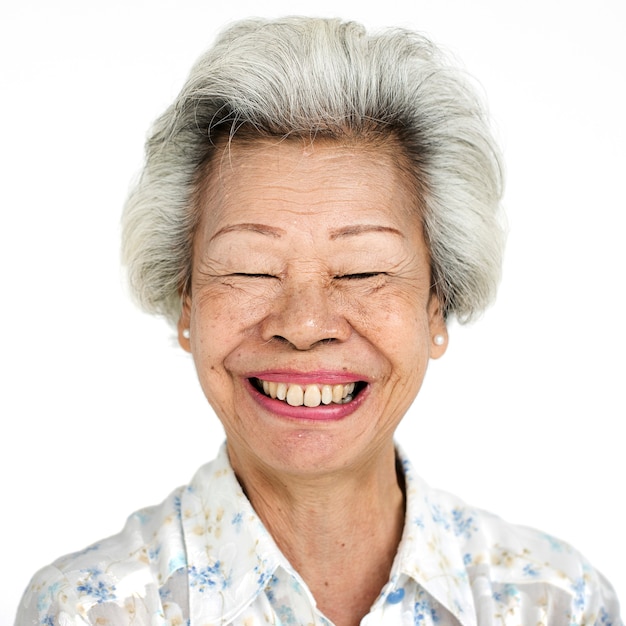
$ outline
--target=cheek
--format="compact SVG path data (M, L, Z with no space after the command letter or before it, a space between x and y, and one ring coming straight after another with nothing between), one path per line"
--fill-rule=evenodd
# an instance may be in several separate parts
M368 297L351 300L351 314L356 323L365 333L378 336L379 340L405 348L408 340L411 346L419 346L428 341L428 323L427 300L422 294L410 289L381 292Z
M232 288L204 290L192 300L190 327L195 348L204 361L216 362L222 359L241 342L242 338L248 335L250 331L265 315L269 305L268 298L261 298L256 294L249 294Z
M390 367L390 380L401 387L413 389L415 386L419 387L429 363L430 341L428 318L425 306L413 298L397 298L385 300L367 307L371 313L364 320L363 332L379 352L383 354Z

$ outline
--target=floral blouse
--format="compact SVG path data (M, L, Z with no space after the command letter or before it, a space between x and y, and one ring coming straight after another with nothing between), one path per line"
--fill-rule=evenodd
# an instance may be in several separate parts
M301 577L286 560L256 514L237 481L224 445L216 459L199 470L190 484L175 491L161 504L132 514L121 533L61 559L39 571L28 586L18 610L16 626L194 626L329 625ZM415 474L408 460L399 452L406 478L407 508L404 533L388 580L361 626L385 625L438 626L522 626L621 625L617 600L609 583L569 546L545 534L526 528L513 526L488 513L471 508L453 496L430 489Z

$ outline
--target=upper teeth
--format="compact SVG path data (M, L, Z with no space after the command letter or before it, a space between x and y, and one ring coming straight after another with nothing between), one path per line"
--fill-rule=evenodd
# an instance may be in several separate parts
M355 383L331 385L327 384L320 385L314 384L303 386L293 383L260 380L264 393L272 398L285 401L292 406L299 406L316 407L322 404L327 405L331 403L345 403L350 401L355 388Z

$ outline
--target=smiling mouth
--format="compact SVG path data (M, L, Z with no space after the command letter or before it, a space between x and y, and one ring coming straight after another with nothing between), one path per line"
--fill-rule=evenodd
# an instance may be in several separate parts
M321 405L340 404L348 404L365 388L366 382L353 382L345 384L315 384L301 385L296 383L267 381L252 377L251 382L258 391L271 398L285 402L291 406L303 406L313 408Z

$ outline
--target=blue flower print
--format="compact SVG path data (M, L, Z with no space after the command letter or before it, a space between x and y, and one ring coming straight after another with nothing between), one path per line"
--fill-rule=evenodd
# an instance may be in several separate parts
M414 626L425 626L431 623L436 623L440 620L435 609L431 607L430 603L426 600L422 600L415 603L414 608Z
M300 595L302 595L302 589L300 584L298 580L294 578L293 577L290 584L290 588L296 593Z
M44 617L40 624L43 626L57 626L53 616L49 615L45 617Z
M115 599L115 586L103 579L104 573L97 568L81 570L86 576L80 580L76 588L78 592L89 596L96 599L100 603Z
M37 598L37 609L40 613L48 610L53 599L57 596L59 589L61 585L58 581L48 586L44 592L39 594Z
M472 555L469 553L465 553L463 557L463 564L467 566L471 564L473 559L472 560Z
M132 515L139 521L140 525L146 525L149 520L149 517L146 511L142 509L137 511Z
M407 458L403 458L401 461L402 468L405 480L409 481L409 482L413 480L413 474L411 470L411 466L409 461Z
M186 559L185 554L181 552L172 558L168 562L168 573L171 574L175 571L179 569L184 568L186 564Z
M286 626L297 626L299 623L291 607L287 605L283 604L278 608L277 612L282 624Z
M257 582L259 587L263 587L275 585L278 581L277 577L273 573L268 570L268 566L266 561L262 560L254 567L254 572L258 575Z
M168 599L172 596L172 593L170 589L165 587L159 587L158 594L159 592L159 596L162 601L166 601Z
M503 586L502 591L494 591L492 596L496 602L501 603L508 603L509 599L514 598L512 599L518 598L519 592L516 586L511 584L507 584Z
M174 508L178 520L181 520L181 513L182 503L180 495L176 495L173 500Z
M242 512L238 512L237 514L232 517L231 523L235 528L235 529L238 534L241 530L241 529L243 522L243 516Z
M551 549L556 552L562 552L564 547L561 541L558 540L552 536L546 533L543 533L542 536L549 544Z
M528 564L524 566L523 571L524 575L531 577L536 577L539 575L539 571L531 564Z
M449 521L444 512L440 508L440 507L436 505L432 505L431 510L432 520L437 524L441 525L444 529L448 530L450 527Z
M387 597L386 601L390 604L397 604L401 602L405 595L405 590L401 587L390 592Z
M519 596L519 591L515 585L510 584L506 584L504 587L504 592L506 596L511 597L515 597Z
M574 602L574 607L579 610L584 608L585 601L586 584L584 578L580 578L572 584L572 589L575 593Z
M452 517L454 528L454 532L456 536L463 536L469 539L473 532L477 530L473 517L465 512L464 509L458 508L452 509Z
M273 574L274 575L269 576L269 579L266 584L265 588L265 592L270 603L275 603L274 587L280 582L277 576ZM264 584L268 577L263 575L259 577L258 582L260 584Z
M603 626L613 626L613 622L610 616L607 612L603 606L600 610L600 613L598 617L599 621L599 623Z
M208 589L214 588L223 590L230 586L231 582L230 575L226 576L222 569L222 565L220 561L216 561L213 565L204 567L199 569L194 566L190 567L188 570L191 587L197 587L201 594Z

